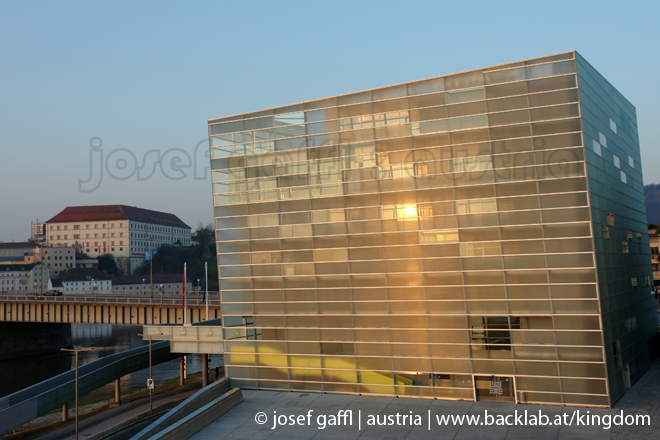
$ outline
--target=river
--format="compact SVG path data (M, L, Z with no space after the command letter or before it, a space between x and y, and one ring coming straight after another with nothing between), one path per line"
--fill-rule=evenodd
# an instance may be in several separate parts
M55 352L55 353L0 360L0 397L10 394L33 385L69 370L75 368L75 357L73 353L67 352ZM143 326L128 326L101 324L71 324L72 345L82 347L94 347L96 350L79 352L79 366L108 355L145 345L149 343L138 336L143 330ZM154 379L157 385L162 382L179 377L179 360L175 360L153 366L152 370ZM145 389L148 376L148 368L140 371L121 377L121 391ZM194 354L186 356L187 374L192 374L201 370L201 355ZM211 369L223 365L223 355L209 355L209 364Z

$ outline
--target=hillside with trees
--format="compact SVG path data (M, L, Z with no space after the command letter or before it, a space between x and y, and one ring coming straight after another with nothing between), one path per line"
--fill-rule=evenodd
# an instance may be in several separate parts
M208 273L209 291L218 291L218 271L214 228L212 224L204 226L200 223L197 229L192 234L192 238L199 244L188 247L180 247L168 245L162 246L153 257L153 274L172 274L183 273L183 265L187 262L187 276L196 288L198 278L202 287L205 273L204 262L208 263ZM150 271L150 264L148 260L136 270L135 274L148 275Z
M660 224L660 184L651 184L649 185L645 185L644 188L646 206L647 214L647 222L650 224Z

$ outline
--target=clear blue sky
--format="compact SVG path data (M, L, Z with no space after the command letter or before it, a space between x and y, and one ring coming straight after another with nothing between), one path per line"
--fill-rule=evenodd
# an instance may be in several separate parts
M658 141L660 134L658 118L660 55L660 1L639 2L567 1L542 2L338 1L327 2L293 1L174 2L0 1L0 241L28 239L30 221L47 220L66 206L93 204L126 204L175 213L192 227L212 222L212 199L209 175L204 180L206 124L208 119L576 49L637 107L645 184L660 182ZM90 176L90 139L95 146L101 145L105 160L114 164L114 178L105 174L97 189L98 172L88 184L78 185ZM133 159L142 164L146 155L146 166L141 175L130 175ZM166 168L149 175L158 154Z

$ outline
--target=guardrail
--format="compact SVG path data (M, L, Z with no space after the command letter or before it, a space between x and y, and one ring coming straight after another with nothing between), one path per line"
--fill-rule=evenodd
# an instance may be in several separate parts
M0 433L4 433L53 410L59 408L75 399L75 371L71 370L0 399ZM149 346L142 346L137 348L110 355L78 367L78 373L79 395L84 395L127 374L147 368L149 364L148 352ZM172 354L169 349L170 345L169 340L152 343L152 365L178 358L182 354Z
M181 305L182 299L180 295L168 295L151 297L147 294L138 296L132 295L131 296L118 294L106 295L77 295L47 296L15 295L6 294L0 295L0 301L18 302L37 302L64 303L125 304L148 305ZM196 294L187 294L186 302L188 306L205 306L206 302L204 302L201 295ZM220 307L220 300L217 292L213 295L209 295L208 302L210 307Z

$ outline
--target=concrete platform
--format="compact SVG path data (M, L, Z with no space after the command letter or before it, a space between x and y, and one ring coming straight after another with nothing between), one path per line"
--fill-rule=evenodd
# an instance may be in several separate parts
M531 405L518 405L510 403L452 401L323 394L243 390L244 402L193 436L192 440L296 440L308 439L367 440L470 439L553 439L660 439L660 363L657 359L652 367L612 409L602 409ZM649 415L650 426L612 426L609 430L600 425L593 425L592 416L599 416L605 424L608 417L620 415L622 410L624 416ZM516 410L520 422L524 422L524 414L538 416L539 411L553 422L561 420L559 425L543 426L515 425ZM481 417L476 425L470 425L466 422L440 426L438 418L446 415L472 415ZM498 416L506 417L513 426L497 425ZM278 416L285 425L279 424L274 428L274 416ZM493 418L490 426L484 422L486 413ZM382 425L369 425L377 419Z

